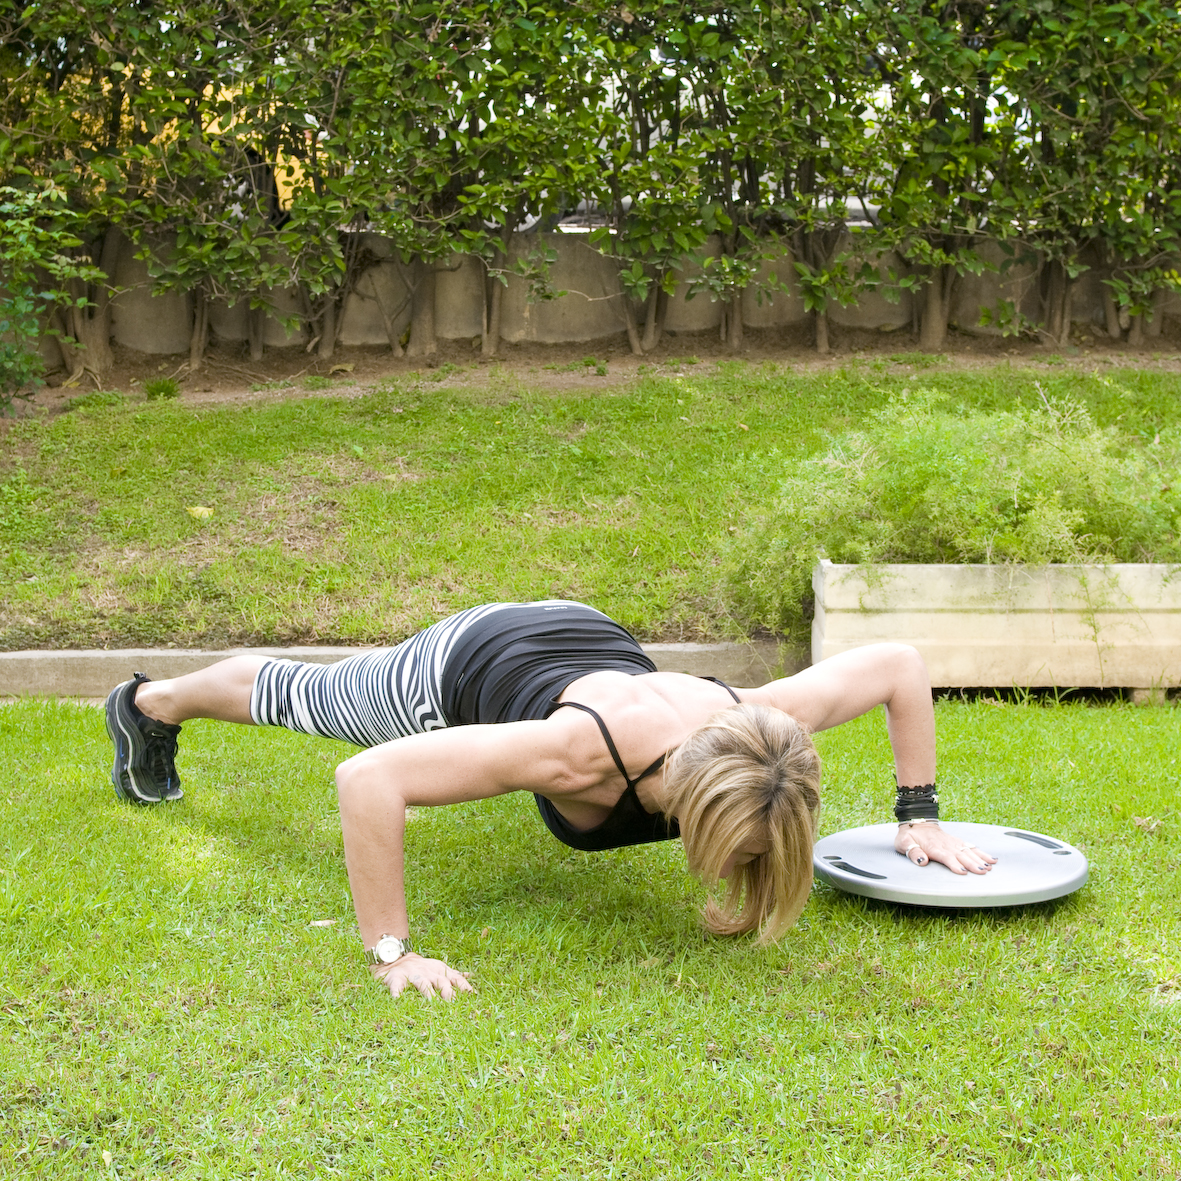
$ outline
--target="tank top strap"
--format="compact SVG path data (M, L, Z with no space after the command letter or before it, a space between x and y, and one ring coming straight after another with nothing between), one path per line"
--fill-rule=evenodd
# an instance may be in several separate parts
M666 757L663 753L646 769L633 779L629 776L607 727L599 713L589 706L573 701L557 702L557 708L566 706L576 708L591 716L596 722L615 765L623 777L629 791L634 791L637 783L662 768Z
M741 704L741 700L733 688L719 678L712 676L703 676L698 679L704 679L714 683L725 689L729 693L736 703Z

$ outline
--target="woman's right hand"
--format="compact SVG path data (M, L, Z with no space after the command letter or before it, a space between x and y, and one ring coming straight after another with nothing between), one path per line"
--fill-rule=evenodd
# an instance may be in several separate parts
M408 985L412 985L427 999L437 994L447 1001L453 1001L456 991L473 991L466 973L457 972L441 960L425 958L411 951L392 963L370 967L371 974L389 989L391 996L398 997Z

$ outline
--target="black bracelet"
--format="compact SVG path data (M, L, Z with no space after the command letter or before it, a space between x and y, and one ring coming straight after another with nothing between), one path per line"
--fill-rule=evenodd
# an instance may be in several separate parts
M897 821L901 823L923 819L937 820L939 815L936 785L933 783L921 786L911 787L898 786L894 811Z

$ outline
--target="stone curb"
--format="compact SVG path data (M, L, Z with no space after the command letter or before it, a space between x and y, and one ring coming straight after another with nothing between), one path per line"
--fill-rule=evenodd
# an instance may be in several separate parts
M191 673L234 655L260 655L319 663L334 663L367 648L309 647L282 648L238 648L217 650L151 649L75 650L34 650L0 653L0 697L39 697L104 698L114 685L129 678L133 671L142 671L155 680ZM773 641L713 643L657 643L642 646L660 670L716 677L737 686L755 686L799 670L803 665L785 659L788 653Z

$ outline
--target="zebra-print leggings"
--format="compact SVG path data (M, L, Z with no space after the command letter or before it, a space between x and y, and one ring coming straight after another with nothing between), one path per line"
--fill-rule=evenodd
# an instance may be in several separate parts
M310 664L283 659L268 661L258 673L252 692L249 711L255 724L280 726L303 733L343 740L366 748L409 735L447 727L442 704L441 679L449 655L467 628L495 612L536 607L543 604L494 603L467 609L438 622L396 646L362 653L331 665Z

